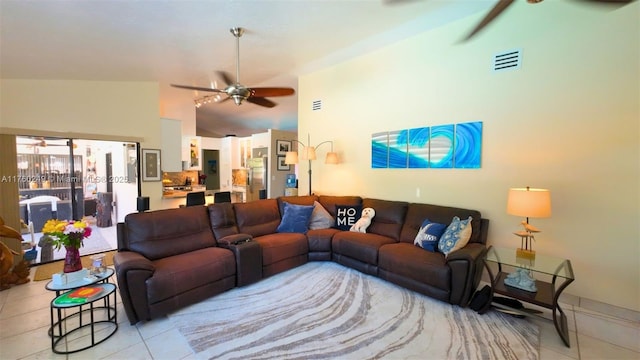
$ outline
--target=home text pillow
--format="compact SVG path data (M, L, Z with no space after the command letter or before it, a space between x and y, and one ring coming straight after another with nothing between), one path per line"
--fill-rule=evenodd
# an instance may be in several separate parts
M433 222L432 223L429 219L425 219L421 226L421 227L416 236L414 242L414 244L424 249L435 253L438 249L439 240L447 228L447 225Z
M362 209L362 205L336 205L336 216L335 227L341 230L348 231L357 221L361 216Z
M314 207L311 216L309 224L309 230L330 228L334 225L335 221L329 212L318 202L314 200Z
M309 221L314 208L314 205L296 205L284 202L284 213L281 221L276 231L283 233L307 233Z
M465 246L471 237L472 229L471 223L472 219L471 215L467 220L460 220L459 217L455 216L438 243L438 249L446 255Z

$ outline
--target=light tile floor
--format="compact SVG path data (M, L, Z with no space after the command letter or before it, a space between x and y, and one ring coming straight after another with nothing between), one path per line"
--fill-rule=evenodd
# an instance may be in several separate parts
M50 321L49 306L54 294L44 288L46 281L32 282L0 292L0 359L133 359L195 359L196 357L182 336L167 318L163 318L130 326L118 296L118 330L111 338L93 348L67 356L54 354L51 350L51 341L47 334ZM613 311L617 316L610 315L573 305L563 305L569 319L571 333L571 348L567 348L562 342L551 322L540 319L530 318L539 324L541 329L540 358L544 360L581 359L640 359L640 320L636 312ZM31 270L32 277L36 270Z

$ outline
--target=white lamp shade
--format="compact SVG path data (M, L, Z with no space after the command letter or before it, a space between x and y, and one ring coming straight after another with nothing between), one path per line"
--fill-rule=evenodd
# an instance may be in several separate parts
M286 152L285 157L285 164L291 165L292 164L297 164L298 162L298 153L293 151L288 151L290 152Z
M551 208L550 191L546 189L522 188L509 188L507 207L507 213L512 215L519 216L537 218L551 217Z
M307 152L307 160L315 160L317 159L315 147L311 146L309 146L306 148Z
M338 156L336 152L328 152L326 155L325 163L328 164L338 164Z

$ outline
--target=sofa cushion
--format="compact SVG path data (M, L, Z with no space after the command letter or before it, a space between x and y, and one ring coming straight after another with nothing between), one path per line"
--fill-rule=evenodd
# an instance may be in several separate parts
M209 216L212 230L216 239L218 240L230 235L234 235L239 233L232 203L215 203L208 206Z
M396 274L443 290L450 291L450 282L451 274L450 267L446 265L446 261L443 253L426 251L408 243L398 243L382 246L379 250L379 260L378 267L385 270Z
M229 250L217 247L211 247L177 255L162 258L154 261L155 271L152 277L146 281L149 304L153 304L186 292L204 285L229 277L235 276L236 267L234 254Z
M340 229L338 230L348 231L357 221L360 218L362 210L362 205L336 205L335 228Z
M481 236L481 215L478 211L460 208L450 207L428 204L411 203L409 205L400 238L401 242L413 243L416 236L423 222L427 218L434 222L445 224L449 224L454 216L458 216L462 219L466 219L471 215L473 219L472 224L472 235L468 242L482 242Z
M416 245L428 251L432 251L433 252L438 250L438 244L441 237L444 233L448 225L432 222L428 219L425 219L414 241L414 245Z
M274 263L302 255L307 255L308 251L308 244L306 236L304 234L296 233L275 233L253 238L253 240L258 242L262 246L263 266L268 266Z
M399 201L393 201L367 198L363 200L363 208L373 208L375 211L375 216L367 230L368 232L377 234L392 238L395 240L399 239L409 204L407 202Z
M235 212L236 221L239 232L248 234L254 237L276 233L277 228L280 223L280 214L276 199L264 199L262 200L257 200L244 203L234 203L233 205Z
M217 245L211 229L208 211L205 206L194 206L181 208L161 210L150 212L129 214L125 217L127 248L142 255L151 260L159 259Z
M314 203L314 207L309 224L309 230L326 229L331 228L335 223L335 219L331 215L319 202L315 201Z
M314 209L314 205L297 205L284 202L284 212L280 223L277 228L277 232L283 233L289 233L293 232L298 233L307 233L309 222Z
M335 234L332 241L332 248L333 252L342 255L355 259L368 264L377 265L378 263L378 249L383 245L395 243L394 239L384 236L378 234L343 231Z
M315 201L319 198L315 195L306 195L304 196L281 196L277 198L279 210L281 215L285 214L284 213L284 202L297 205L313 205Z
M358 196L337 196L321 195L318 197L318 201L334 218L336 215L336 205L362 205L362 198Z
M472 217L469 217L465 220L460 220L460 217L455 216L438 243L438 249L446 255L465 246L468 242L471 236L472 230L471 225Z

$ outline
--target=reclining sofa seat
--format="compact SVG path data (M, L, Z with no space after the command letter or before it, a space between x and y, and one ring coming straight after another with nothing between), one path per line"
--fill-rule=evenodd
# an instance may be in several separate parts
M362 205L362 198L358 196L327 196L307 195L305 196L282 196L277 199L280 213L284 215L284 202L297 205L313 205L317 201L325 209L329 212L331 216L335 219L336 215L336 205ZM308 243L308 261L332 261L332 242L333 236L342 231L336 228L325 228L323 229L309 229L306 234Z
M332 242L333 260L338 263L358 270L371 275L378 276L378 253L380 248L384 245L398 243L401 231L408 206L408 202L371 199L367 198L362 200L362 207L365 208L369 207L375 209L375 215L366 233L345 231L335 234Z
M212 217L211 224L217 239L234 235L239 236L247 235L260 244L262 255L262 277L265 278L286 270L305 264L308 260L308 243L305 234L295 233L277 233L281 218L277 199L263 199L244 203L235 203L213 204L208 207ZM214 216L221 211L225 211L225 221L214 220ZM233 209L234 217L230 215L231 205Z
M126 216L124 222L118 224L118 251L114 256L114 263L124 309L132 325L141 320L151 320L175 310L200 301L233 288L236 282L236 264L234 254L229 250L218 247L211 230L207 208L203 206L163 210L146 213L133 213Z
M481 218L481 214L477 211L459 208L426 204L410 203L408 208L398 243L386 244L379 248L378 277L434 298L456 305L466 306L479 282L482 272L484 254L487 250L484 244L486 243L489 220ZM446 257L442 252L431 252L417 247L413 242L424 220L429 219L430 221L448 225L454 216L458 216L462 220L472 217L472 234L468 244L464 247L451 253Z

